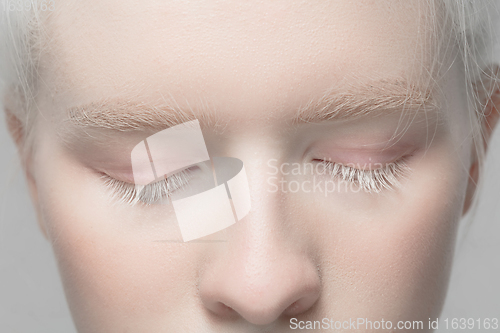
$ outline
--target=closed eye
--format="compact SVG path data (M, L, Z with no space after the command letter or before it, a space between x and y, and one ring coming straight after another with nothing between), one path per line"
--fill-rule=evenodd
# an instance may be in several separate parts
M365 169L334 162L322 160L315 160L324 165L325 171L328 174L333 178L336 178L353 184L368 193L378 193L384 190L393 190L401 186L400 181L407 176L407 175L411 170L406 163L406 157L403 157L398 160L384 165L380 164L380 167L373 169Z
M112 191L112 197L121 203L125 203L132 206L139 204L150 205L155 204L170 197L172 193L186 185L187 185L192 177L192 171L190 167L153 183L142 186L137 186L132 183L121 181L106 174L102 174L101 178L104 182L105 186Z

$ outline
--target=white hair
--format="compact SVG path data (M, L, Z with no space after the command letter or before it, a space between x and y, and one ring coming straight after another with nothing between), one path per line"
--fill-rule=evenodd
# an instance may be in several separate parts
M16 104L10 111L24 124L23 138L25 142L30 142L33 124L37 114L35 106L38 74L38 62L42 50L40 34L43 28L42 20L44 12L35 9L39 2L38 0L16 1L0 0L0 105L11 104ZM32 144L27 144L23 155L27 153Z

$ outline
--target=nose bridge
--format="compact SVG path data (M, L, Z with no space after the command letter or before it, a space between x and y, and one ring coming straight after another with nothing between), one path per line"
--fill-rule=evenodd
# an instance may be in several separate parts
M313 306L319 296L321 284L316 265L306 249L307 239L291 239L286 231L287 225L287 213L281 211L285 205L284 193L269 193L262 182L265 177L262 161L255 164L249 163L247 167L252 196L252 210L246 217L230 228L230 236L224 252L219 252L210 262L200 276L199 286L200 296L204 305L216 315L224 317L230 314L238 316L251 323L259 325L270 324L282 316L299 315Z

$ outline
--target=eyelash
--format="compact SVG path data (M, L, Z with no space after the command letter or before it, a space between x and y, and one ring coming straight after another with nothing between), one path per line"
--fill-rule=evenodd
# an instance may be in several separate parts
M333 178L339 178L343 181L349 182L358 186L367 193L378 193L385 189L392 190L401 186L400 180L405 178L411 170L406 163L406 158L404 157L394 162L388 163L383 167L371 170L365 170L329 161L322 160L318 160L318 162L323 164L327 173Z
M411 170L406 164L405 157L399 160L388 164L384 167L371 170L364 170L334 162L322 160L316 160L323 165L326 171L332 178L339 178L343 181L349 182L358 186L367 193L378 193L385 189L392 190L400 186L400 179L404 178ZM188 184L191 177L190 173L186 170L182 170L157 182L146 185L138 191L134 184L118 180L106 174L101 176L104 182L105 186L113 192L113 198L119 202L134 206L139 203L149 206L156 203L163 198L170 197L173 192Z
M141 189L137 189L135 184L130 183L118 180L106 174L101 176L105 186L112 191L114 199L121 203L125 203L132 206L141 203L148 206L156 203L162 199L170 197L173 192L188 184L190 179L192 178L189 172L186 169L181 171L156 182L145 185Z

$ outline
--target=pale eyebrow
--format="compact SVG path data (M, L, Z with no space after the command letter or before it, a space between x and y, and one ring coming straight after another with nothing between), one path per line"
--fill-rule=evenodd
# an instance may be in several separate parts
M341 92L333 90L329 90L319 99L312 100L308 103L298 109L296 115L293 120L294 124L305 123L311 123L335 120L352 120L361 118L367 116L375 116L383 114L388 114L392 112L412 112L437 110L439 107L432 90L429 86L425 89L414 86L402 80L400 81L381 81L356 87L352 87Z
M342 91L328 90L321 98L312 100L296 110L291 119L291 125L338 120L352 120L367 116L373 116L395 112L427 111L438 109L438 105L430 89L419 89L402 81L380 81L375 83L356 87ZM222 129L227 124L227 120L222 119L215 111L205 107L199 110L192 109L186 110L182 109L176 105L151 105L118 100L106 100L68 109L69 121L78 128L108 129L122 132L135 131L157 131L189 121L197 119L205 126Z
M78 128L107 129L121 132L138 131L157 131L193 120L198 119L203 125L214 127L222 127L223 120L214 112L207 107L197 110L191 108L187 109L182 109L176 105L167 104L155 105L118 100L107 100L99 102L95 102L71 108L68 111L68 121Z

